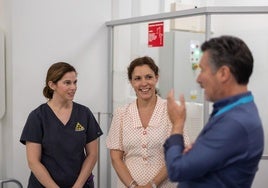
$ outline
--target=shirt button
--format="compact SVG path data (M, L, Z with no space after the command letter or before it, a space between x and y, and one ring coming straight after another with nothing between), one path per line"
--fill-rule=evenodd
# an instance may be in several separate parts
M143 133L143 135L146 135L147 133L148 132L144 130Z
M148 146L146 144L142 144L142 148L146 148Z
M143 161L147 161L147 157L143 157Z

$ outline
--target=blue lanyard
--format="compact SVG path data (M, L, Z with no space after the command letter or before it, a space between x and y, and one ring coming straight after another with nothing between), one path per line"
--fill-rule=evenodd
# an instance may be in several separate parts
M225 112L230 110L235 107L242 104L248 103L252 101L253 101L253 96L251 95L249 96L247 96L243 97L237 101L226 106L219 110L215 115L216 116L217 116Z

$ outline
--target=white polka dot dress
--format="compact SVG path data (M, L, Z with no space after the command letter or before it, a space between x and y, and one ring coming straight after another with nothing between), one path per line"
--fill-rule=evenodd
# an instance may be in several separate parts
M166 139L170 134L172 126L167 113L167 105L166 101L157 96L157 102L154 111L147 127L148 128L143 128L139 115L139 114L135 100L134 102L119 108L115 111L110 129L107 138L106 143L108 148L124 151L124 161L129 170L132 177L140 185L145 185L155 177L165 163L164 156L164 150L163 145ZM168 179L158 186L160 188L175 188L177 184L171 183ZM125 188L125 186L118 178L118 188Z

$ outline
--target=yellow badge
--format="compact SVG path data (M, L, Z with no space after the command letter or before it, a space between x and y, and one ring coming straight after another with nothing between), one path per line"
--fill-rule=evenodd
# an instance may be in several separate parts
M75 128L75 131L83 131L84 129L84 128L78 121Z

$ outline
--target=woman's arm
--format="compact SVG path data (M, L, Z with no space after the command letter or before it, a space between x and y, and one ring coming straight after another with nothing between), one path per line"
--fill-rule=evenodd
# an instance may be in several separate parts
M50 175L46 168L41 162L41 155L42 153L41 148L41 144L30 142L26 142L26 150L28 165L31 170L40 183L45 187L54 188L59 188L59 187L54 181Z
M129 171L127 167L123 161L123 157L124 153L123 151L111 149L110 151L111 161L112 159L112 164L117 174L121 181L122 182L128 187L129 187L133 180Z
M94 167L97 161L98 157L98 139L94 139L96 140L92 141L86 145L85 150L86 148L86 158L83 163L80 173L75 183L72 188L82 188L87 180L91 174Z

